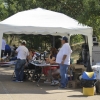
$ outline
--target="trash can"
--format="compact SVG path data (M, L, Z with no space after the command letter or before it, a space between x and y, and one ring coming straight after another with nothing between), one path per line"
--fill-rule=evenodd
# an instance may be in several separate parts
M96 74L93 72L84 72L82 75L82 80L81 81L83 88L83 95L92 96L94 95L95 91L95 86L96 78Z

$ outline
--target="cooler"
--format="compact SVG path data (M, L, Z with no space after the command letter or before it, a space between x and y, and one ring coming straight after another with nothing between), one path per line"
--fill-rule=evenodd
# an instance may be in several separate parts
M82 79L83 91L83 95L92 96L93 96L95 92L95 88L96 74L93 72L84 72L82 75Z

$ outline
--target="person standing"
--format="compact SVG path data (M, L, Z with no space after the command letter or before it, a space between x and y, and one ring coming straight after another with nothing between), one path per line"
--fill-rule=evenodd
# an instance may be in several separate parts
M24 39L21 44L21 46L20 46L16 49L17 57L17 62L15 66L15 70L16 80L13 81L19 82L23 82L23 76L24 70L24 66L26 62L27 57L29 56L29 52L27 48L26 47L26 42Z
M66 88L66 87L68 83L67 71L70 64L70 59L71 53L72 51L70 46L68 42L68 39L65 35L64 38L63 36L61 40L62 46L59 51L56 58L56 63L58 63L60 67L60 74L61 78L60 83L60 87L58 88Z
M2 41L2 45L1 52L1 59L4 55L6 43L5 39L3 37Z
M11 54L11 48L7 43L5 47L5 52L4 54L6 57L7 53L9 57Z

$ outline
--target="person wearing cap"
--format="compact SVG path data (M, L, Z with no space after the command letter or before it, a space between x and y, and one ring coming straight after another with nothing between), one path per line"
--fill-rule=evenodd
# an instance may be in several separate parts
M70 59L71 53L72 51L70 46L68 42L68 39L65 35L64 38L63 36L61 40L62 46L59 51L56 58L56 63L58 63L60 67L60 74L61 78L60 83L60 88L66 88L66 87L68 83L68 78L66 73L67 73L68 68L70 64Z
M17 57L17 62L15 66L15 70L16 80L13 81L18 82L23 82L23 78L24 66L26 62L27 57L29 56L29 52L25 45L26 45L26 41L24 40L23 40L20 46L16 49Z

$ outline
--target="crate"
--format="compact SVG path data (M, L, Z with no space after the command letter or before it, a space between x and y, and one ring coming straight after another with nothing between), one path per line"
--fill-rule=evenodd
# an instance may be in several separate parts
M73 72L73 80L76 80L74 81L78 80L78 77L83 73L77 73Z
M74 72L79 73L81 73L87 70L86 69L84 66L85 65L76 64L74 65L75 69L74 67Z
M68 84L68 88L81 88L81 82L79 81L69 81Z

